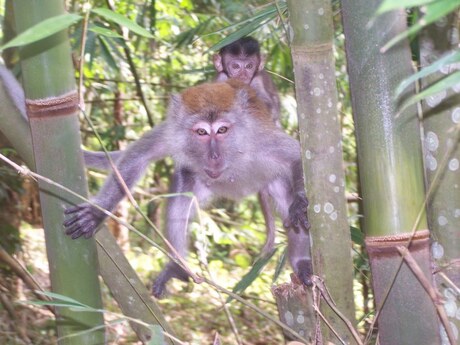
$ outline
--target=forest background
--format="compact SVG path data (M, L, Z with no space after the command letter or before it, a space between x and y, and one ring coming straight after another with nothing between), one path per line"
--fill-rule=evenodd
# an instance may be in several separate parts
M266 57L266 66L280 93L282 104L281 121L284 129L294 137L298 137L293 65L285 20L286 3L268 3L261 1L173 1L154 0L145 2L117 1L69 1L66 6L71 13L87 13L88 8L107 7L145 28L153 37L147 38L124 26L119 26L97 14L90 17L85 39L85 49L82 81L86 116L92 118L93 128L81 114L81 133L84 147L91 150L101 150L101 144L93 133L97 130L107 150L122 149L150 128L164 119L170 95L200 82L212 80L215 74L212 64L212 56L218 49L238 36L250 34L261 42L261 48ZM289 280L290 271L285 263L286 240L280 223L277 238L277 250L269 261L256 261L265 238L263 219L256 196L239 203L222 202L210 210L203 210L191 229L193 247L189 259L192 269L212 272L213 279L229 290L236 288L244 297L270 314L276 315L276 308L270 287ZM240 336L246 344L273 344L282 342L282 334L277 325L266 321L265 317L234 301L229 306L235 324L231 328L222 307L221 297L207 286L174 282L170 288L171 295L159 302L163 313L174 327L180 339L196 344L211 343L217 331L224 343L231 343ZM335 72L338 100L337 106L341 128L348 216L353 243L354 295L358 331L369 332L374 310L368 259L363 249L363 235L361 231L356 147L347 72L340 3L333 0L334 46ZM1 244L6 255L14 255L31 273L43 289L49 290L48 271L43 239L37 189L29 180L18 177L14 171L1 164L0 168ZM0 341L7 343L55 343L56 336L52 318L46 309L34 306L13 304L17 299L29 300L34 298L8 265L2 265L1 302L0 316L4 321L0 329ZM141 237L112 222L109 226L135 270L147 287L168 259ZM170 159L154 164L133 193L144 211L158 228L162 228L165 199L173 166ZM142 233L155 241L161 242L142 217L125 201L118 210L118 214ZM110 324L109 337L113 343L131 343L136 341L127 321ZM11 1L0 1L3 42L7 42L15 33L8 12ZM76 67L80 58L79 53L82 42L82 26L71 26L70 35ZM89 171L90 193L95 193L106 176L99 171ZM10 66L16 66L18 56L15 48L3 51L3 59ZM108 291L103 290L104 308L111 311L119 311ZM10 147L1 151L11 155Z

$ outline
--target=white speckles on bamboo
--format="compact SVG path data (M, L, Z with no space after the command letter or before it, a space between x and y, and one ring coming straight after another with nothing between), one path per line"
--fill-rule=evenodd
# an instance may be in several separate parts
M317 108L316 111L317 114L320 114L321 112L321 108Z
M437 260L441 259L444 255L444 249L442 245L438 242L434 242L431 247L431 250L433 258Z
M452 111L452 115L451 117L453 122L456 124L460 123L460 108L458 107L457 107Z
M328 179L330 183L335 183L337 178L338 177L334 174L330 174L332 175L329 175Z
M293 314L289 311L286 311L285 315L285 319L286 323L289 327L292 327L294 324L294 318Z
M329 149L329 153L331 154L335 152L335 148L332 146L330 146Z
M442 226L444 226L448 224L448 221L446 217L441 215L442 216L439 216L437 220L439 225Z
M336 185L333 189L335 193L339 193L340 189L341 188L337 186Z
M305 322L305 318L303 314L303 311L299 311L299 314L296 319L297 323L302 324Z
M460 209L455 209L454 212L454 216L455 218L459 218L460 216Z
M306 150L305 152L305 156L307 160L310 160L312 157L311 151L310 150Z
M456 316L457 310L458 308L454 299L448 299L444 304L444 306L447 316L453 318Z
M448 166L449 170L453 171L457 171L459 168L459 160L456 158L454 158L449 161Z
M324 9L325 8L319 8L318 10L318 14L321 16L323 16L325 12Z
M445 98L447 94L448 93L444 90L436 94L430 96L426 98L426 102L429 107L433 108L440 104Z
M317 213L321 212L321 205L319 204L315 204L313 208L314 212Z
M330 214L334 211L334 207L332 203L328 202L327 201L324 205L324 212L328 214Z
M435 171L437 167L437 161L432 155L428 153L425 157L425 162L428 170L433 171Z
M434 132L430 131L426 133L425 140L425 145L428 150L433 152L434 151L438 149L439 145L439 141L438 137Z
M323 78L324 80L324 74L322 73L321 72L318 76L318 78L322 80Z
M456 27L452 28L449 36L451 41L452 46L453 45L457 45L459 42L459 31Z
M320 96L322 92L320 88L316 87L313 89L313 94L316 96Z
M309 30L309 28L310 28L308 24L305 24L304 27L305 30Z
M333 211L330 215L331 216L329 216L331 220L336 221L338 217L337 211Z

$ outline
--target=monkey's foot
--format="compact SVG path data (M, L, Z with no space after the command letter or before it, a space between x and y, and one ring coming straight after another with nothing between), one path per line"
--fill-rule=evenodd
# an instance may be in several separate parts
M167 292L166 285L170 279L175 278L185 282L189 282L189 276L185 270L177 264L173 262L170 262L154 281L152 288L152 294L155 298L160 299L165 296Z
M301 283L307 286L312 286L313 284L312 279L311 281L312 273L313 273L311 260L302 260L297 263L296 272L296 274L299 279Z
M304 194L297 194L294 200L289 208L289 215L288 220L285 221L283 225L287 228L292 228L297 234L301 230L307 232L311 226L308 220L307 214L308 200Z
M63 224L66 229L66 234L71 236L72 240L78 238L82 236L85 238L89 238L93 236L96 232L99 226L102 222L105 217L104 213L95 208L89 204L85 203L73 207L67 208L64 213L69 216L68 217Z

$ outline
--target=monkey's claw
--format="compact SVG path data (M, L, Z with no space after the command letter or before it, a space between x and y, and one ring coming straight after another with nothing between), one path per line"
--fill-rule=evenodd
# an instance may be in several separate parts
M87 239L93 236L96 232L99 226L104 218L104 214L95 208L90 205L91 204L84 204L78 205L73 207L67 208L64 212L68 217L63 224L66 229L66 234L70 236L73 240L82 236Z

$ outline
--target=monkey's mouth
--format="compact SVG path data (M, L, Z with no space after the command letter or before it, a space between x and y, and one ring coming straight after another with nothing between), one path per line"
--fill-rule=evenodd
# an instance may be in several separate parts
M209 177L213 179L215 179L219 177L221 175L223 171L219 171L207 169L204 169L204 170Z

